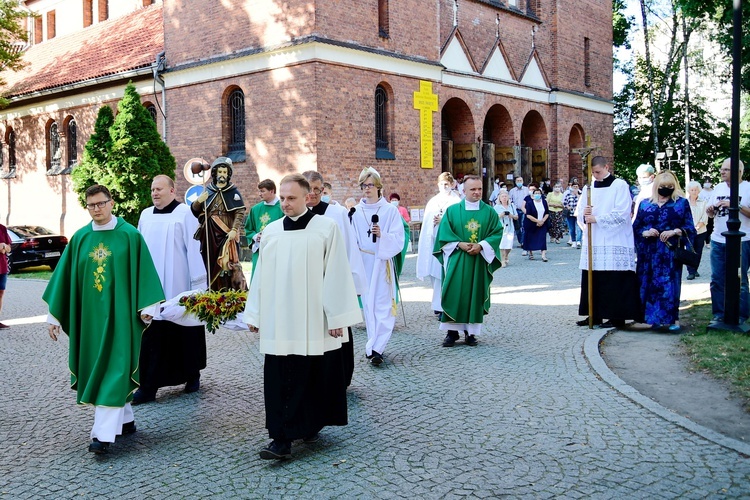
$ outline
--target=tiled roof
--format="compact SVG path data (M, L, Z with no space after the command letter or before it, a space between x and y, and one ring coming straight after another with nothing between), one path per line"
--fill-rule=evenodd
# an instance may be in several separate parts
M32 46L27 50L23 59L29 63L21 70L16 72L4 71L0 75L7 81L2 93L7 97L16 97L31 93L137 69L147 67L155 61L156 55L164 49L163 11L161 4L155 4L135 11L127 15L95 24L79 31Z

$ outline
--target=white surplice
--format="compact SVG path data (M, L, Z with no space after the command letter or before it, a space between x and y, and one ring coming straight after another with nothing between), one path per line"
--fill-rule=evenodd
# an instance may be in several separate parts
M147 244L164 290L165 298L170 299L185 291L206 288L206 269L200 254L200 243L192 237L198 227L198 220L191 212L187 205L181 203L170 213L162 213L154 214L154 207L149 207L143 211L139 220L138 228Z
M594 187L591 192L592 200L592 213L596 219L596 223L591 224L592 229L593 271L636 271L634 240L630 213L632 201L628 184L622 179L616 178L609 187ZM588 226L585 222L583 213L586 206L589 186L585 186L580 197L576 211L578 223L582 230L582 251L580 257L579 268L583 270L588 269Z
M343 340L327 334L330 329L344 328L363 321L342 237L336 223L329 218L315 214L303 230L284 230L283 218L269 224L265 229L260 244L260 251L254 278L251 283L243 319L248 324L259 327L260 333L259 349L261 353L281 356L288 355L318 355L340 348Z
M436 215L442 215L448 207L461 201L460 195L452 190L446 193L442 192L430 199L426 205L422 221L418 246L418 254L416 268L416 275L421 281L430 276L433 288L432 311L442 311L441 301L442 279L442 267L433 253L434 244L438 226L433 224L433 220Z
M368 339L365 350L368 357L374 351L382 354L391 336L397 313L397 279L392 259L403 250L405 239L403 222L397 208L381 197L375 204L366 204L363 199L357 206L352 221L369 284L368 289L362 300ZM381 234L374 243L372 235L367 232L371 230L373 214L377 216Z

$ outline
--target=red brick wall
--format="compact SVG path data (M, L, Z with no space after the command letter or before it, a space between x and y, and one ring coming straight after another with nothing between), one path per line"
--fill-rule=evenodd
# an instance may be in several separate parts
M566 0L541 2L540 21L474 0L459 1L458 28L472 58L480 69L494 48L497 27L496 18L500 16L500 38L508 56L509 63L517 78L521 77L532 50L531 28L538 27L534 40L543 71L549 80L551 87L572 91L589 93L607 99L612 98L612 37L611 4L597 0L570 1ZM444 44L453 28L453 0L440 0L440 43ZM584 85L584 36L591 38L591 70L592 80L590 88Z
M316 33L326 38L357 43L362 45L434 60L439 59L440 41L437 36L435 21L437 17L438 3L433 0L389 0L389 38L379 37L378 22L378 2L374 0L354 2L342 0L316 0L317 9Z
M557 54L556 54L558 70L556 86L562 89L590 93L606 99L612 99L612 18L611 3L597 0L582 0L577 2L566 2L566 9L558 9ZM584 84L584 36L591 39L590 53L591 63L591 86L587 88Z
M182 63L209 59L213 56L229 54L248 49L274 46L313 32L315 19L315 3L308 0L286 0L282 2L275 0L228 0L220 2L215 0L164 0L164 26L168 65L173 67ZM345 12L355 9L340 6L341 10Z
M217 157L226 154L223 144L222 110L226 89L231 86L239 87L245 95L246 161L234 163L232 181L237 184L248 203L257 202L257 182L269 177L278 182L287 172L314 169L316 165L316 120L315 73L314 64L304 64L276 71L265 71L238 77L171 89L168 93L168 143L180 169L192 157L201 157L210 163ZM178 189L180 196L189 185L179 173Z

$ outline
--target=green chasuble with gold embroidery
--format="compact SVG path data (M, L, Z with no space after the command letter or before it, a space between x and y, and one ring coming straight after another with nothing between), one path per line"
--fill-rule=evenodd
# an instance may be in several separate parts
M460 323L482 323L484 315L488 313L490 306L490 287L493 277L493 272L501 265L499 249L503 231L502 224L493 208L481 201L479 203L479 210L473 211L466 210L466 201L462 201L447 208L438 228L433 253L443 266L442 297L443 314L442 321ZM442 249L446 244L454 242L478 243L483 241L487 242L494 251L495 256L489 264L481 254L473 256L462 250L456 248L450 255L446 266Z
M245 223L245 229L247 241L252 253L252 264L251 279L254 274L259 252L258 253L259 246L253 244L253 239L255 235L263 231L267 225L276 220L281 219L284 215L279 200L273 205L266 205L265 202L261 202L252 207L250 213L247 217Z
M144 240L137 230L119 217L113 230L94 231L90 223L73 234L42 297L49 306L49 312L60 322L62 330L69 336L69 367L71 374L71 387L77 391L77 403L119 408L132 400L132 395L139 385L139 359L142 333L146 327L140 318L139 310L164 300L161 283Z

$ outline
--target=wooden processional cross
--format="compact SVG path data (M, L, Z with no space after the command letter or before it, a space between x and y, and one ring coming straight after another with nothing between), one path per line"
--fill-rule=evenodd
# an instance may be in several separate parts
M420 121L421 167L425 169L430 169L434 167L433 160L433 120L432 113L438 111L438 96L432 92L432 83L428 81L420 81L420 90L413 93L413 107L420 111Z
M593 329L594 314L593 313L593 252L592 227L591 223L587 223L587 241L588 263L587 283L588 299L589 328ZM587 177L587 207L591 206L592 181L592 177L589 157L591 153L599 148L590 146L590 137L586 136L586 146L584 147L573 149L572 152L581 156L582 162L582 168L585 168Z

